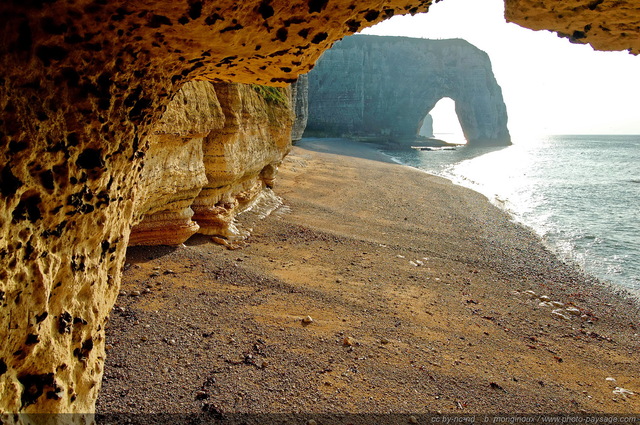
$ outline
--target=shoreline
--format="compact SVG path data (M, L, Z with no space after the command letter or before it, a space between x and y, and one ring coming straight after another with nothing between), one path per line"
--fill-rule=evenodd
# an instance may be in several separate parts
M492 197L487 191L483 191L481 186L476 183L465 183L466 179L456 179L452 176L434 173L406 163L386 152L385 151L385 144L367 143L366 147L373 149L390 158L391 162L406 167L423 172L429 175L445 179L453 184L473 191L485 197L487 201L498 208L509 216L515 224L525 227L537 236L542 244L550 250L555 255L563 261L570 264L581 273L599 281L604 286L611 287L612 291L620 293L623 296L630 296L636 298L640 303L640 288L635 289L605 278L599 276L594 272L588 270L574 258L575 253L569 252L564 252L558 244L546 239L541 230L526 222L523 218L519 217L507 207L505 200L501 199L495 194ZM336 141L341 140L348 143L360 143L349 139L335 139Z
M515 223L482 195L424 171L361 157L375 154L361 146L343 146L342 156L316 144L311 150L297 144L283 163L275 190L285 204L264 220L249 212L239 217L240 225L254 232L242 249L230 251L201 236L190 239L184 248L150 247L130 248L122 288L107 334L108 354L97 413L197 413L205 410L226 413L466 413L507 412L639 413L640 397L615 393L617 387L640 393L638 302L616 294L557 258L529 229Z

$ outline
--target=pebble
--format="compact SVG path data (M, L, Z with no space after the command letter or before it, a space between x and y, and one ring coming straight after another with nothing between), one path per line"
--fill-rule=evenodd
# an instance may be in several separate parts
M413 415L409 417L408 422L412 424L418 424L418 419L414 416Z
M566 311L570 314L575 316L579 316L581 315L581 311L578 308L574 307L568 307L564 310Z
M543 301L538 304L539 307L553 307L553 304L551 302Z
M343 342L343 345L346 346L350 347L354 345L355 342L353 338L351 337L345 337L342 342Z
M150 293L151 293L151 292L150 288L145 288L143 291L143 293L147 294Z
M526 290L528 291L524 291L524 293L531 296L532 297L537 297L537 295L534 291L530 290Z
M604 381L611 382L616 382L616 379L612 377L608 377L604 379L606 380Z
M132 290L131 295L132 297L136 297L141 295L141 292L137 290L133 291Z
M542 301L550 301L550 297L545 295L541 296L538 298Z
M126 296L127 294L127 292L123 290L122 289L119 293L120 296Z
M551 304L556 307L564 307L565 305L564 303L557 301L552 301Z
M409 261L409 264L413 266L418 267L418 264L417 263L413 261Z
M383 344L389 344L390 342L390 340L384 337L382 338L381 338L380 342Z
M303 324L309 324L313 322L314 321L312 317L308 315L301 320Z
M175 345L176 343L175 339L171 339L166 342L170 345Z
M635 395L635 393L629 390L625 389L621 387L615 387L614 391L613 389L613 394L620 395L624 397L631 396Z
M311 419L307 421L307 425L317 425L317 422L315 420Z
M552 311L551 314L557 317L562 318L568 320L570 320L570 316L567 315L563 310L559 309L556 309Z

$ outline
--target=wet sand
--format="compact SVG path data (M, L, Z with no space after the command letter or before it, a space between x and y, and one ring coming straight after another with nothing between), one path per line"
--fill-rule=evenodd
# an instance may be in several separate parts
M241 249L229 250L201 236L190 239L183 248L143 247L130 248L120 296L107 331L108 357L97 409L99 413L319 413L508 413L575 412L640 413L640 395L625 395L616 387L640 393L640 310L636 301L584 275L549 252L534 234L513 222L481 195L414 169L394 164L367 145L316 140L295 147L282 166L275 191L285 204L263 220L258 212L242 214L239 225L254 231Z

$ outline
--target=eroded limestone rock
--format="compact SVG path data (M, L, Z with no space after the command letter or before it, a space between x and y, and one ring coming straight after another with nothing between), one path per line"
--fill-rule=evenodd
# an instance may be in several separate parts
M387 37L356 35L342 40L324 54L309 76L309 117L306 134L317 134L332 137L350 136L375 138L394 141L406 140L413 145L429 111L445 96L456 101L456 110L464 135L470 145L507 145L511 143L507 125L507 113L500 88L493 74L488 55L464 40L431 40L400 37Z
M597 50L628 50L634 54L640 54L640 38L638 34L640 26L640 4L633 0L610 1L600 0L571 0L550 3L533 0L505 0L505 16L508 21L516 23L524 27L536 30L549 30L557 32L560 36L569 38L573 43L590 44Z
M129 245L178 245L197 232L232 239L244 236L233 224L234 217L253 202L264 187L272 187L278 165L290 149L290 136L293 119L290 90L285 88L269 88L233 83L212 83L204 80L185 84L169 105L160 122L149 137L148 159L142 173L136 210L143 221L132 228ZM197 211L195 222L193 208Z
M251 203L262 190L273 185L278 166L291 147L291 128L294 119L289 91L274 93L272 88L261 90L271 90L265 93L250 85L220 83L215 85L216 91L225 116L224 127L219 130L211 132L204 140L204 161L208 183L203 188L192 207L195 213L194 219L200 226L199 233L221 236L231 240L246 236L233 225L233 218Z
M203 186L207 183L203 158L202 142L210 132L221 128L224 124L224 115L212 83L201 81L187 83L176 94L168 106L160 121L148 138L149 148L147 152L147 160L139 182L140 191L136 200L136 212L141 222L133 227L128 245L176 245L182 243L200 228L192 219L193 213L191 205Z

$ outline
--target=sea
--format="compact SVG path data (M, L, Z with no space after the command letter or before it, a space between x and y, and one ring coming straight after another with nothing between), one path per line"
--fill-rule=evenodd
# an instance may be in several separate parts
M532 229L542 238L543 242L564 259L603 281L617 285L636 295L640 294L640 135L552 135L546 136L514 138L512 146L498 148L459 146L456 150L422 151L411 149L386 149L382 151L397 161L443 177L484 194L491 202L510 213L514 220Z

